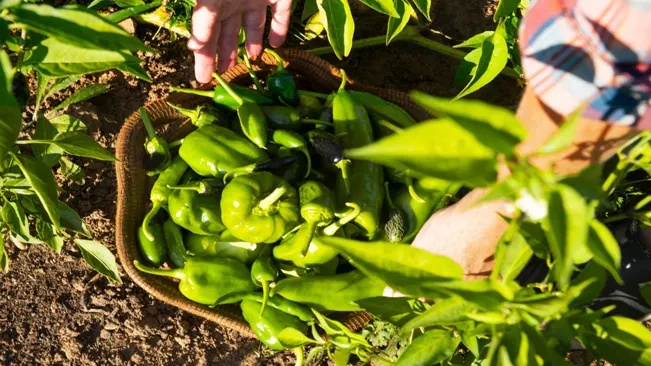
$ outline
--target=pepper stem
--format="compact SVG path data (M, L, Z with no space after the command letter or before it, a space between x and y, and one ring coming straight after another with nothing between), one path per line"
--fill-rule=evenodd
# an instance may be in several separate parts
M347 159L344 159L335 164L335 166L341 170L342 176L344 182L346 195L350 195L351 191L349 179L348 175L349 167L351 161Z
M394 205L389 192L389 182L385 182L384 184L385 192L385 196L390 209L394 209L396 208L395 205Z
M340 69L340 72L342 76L342 80L339 88L338 91L342 91L346 89L345 88L347 81L347 75L344 69Z
M262 278L257 278L260 283L263 291L263 295L260 312L260 313L261 318L264 314L269 297L269 282Z
M305 257L316 232L319 222L320 221L307 221L306 225L305 230L307 234L304 238L303 236L303 241L300 252L301 257Z
M151 241L157 240L156 238L150 230L151 222L156 215L162 207L163 203L161 202L155 202L152 207L152 208L147 214L144 219L142 224L143 226L143 232L147 238Z
M296 366L302 366L304 362L304 350L302 346L300 346L292 349L296 357Z
M410 177L409 176L407 183L408 190L411 197L416 201L420 203L424 203L427 201L421 197L416 191L414 185L414 179Z
M316 119L304 118L299 121L302 123L309 123L319 125L334 126L333 123Z
M198 90L194 89L184 88L170 87L171 91L176 92L197 95L207 97L212 99L214 96L214 89L213 91L207 90Z
M328 236L333 236L339 229L353 220L361 213L361 208L358 204L352 203L346 203L346 206L352 209L344 215L340 219L323 229L323 233Z
M244 62L247 67L248 72L253 82L256 87L257 91L264 95L264 89L260 81L252 68L250 61L250 59L246 50L245 50L243 46L240 50L240 53Z
M141 118L147 132L148 138L148 140L152 140L156 138L157 136L153 127L150 119L147 113L145 108L142 107L138 109L141 115Z
M329 97L329 95L327 94L310 91L302 90L297 90L298 95L301 96L308 96L315 97L321 99L328 99Z
M184 270L180 268L176 269L168 270L164 270L152 268L141 264L138 260L134 260L133 263L136 268L140 271L146 273L154 275L169 277L176 278L182 280L186 278Z
M255 169L257 167L258 163L254 163L249 165L237 168L234 169L228 172L224 175L223 182L225 184L232 178L234 178L242 174L247 174L252 173Z
M219 81L220 85L222 85L227 92L236 102L241 107L244 103L244 101L230 86L218 73L213 73L213 77Z
M380 120L376 122L378 123L378 124L390 130L395 133L399 133L403 132L403 129L399 127L388 121L384 120Z
M307 147L304 146L298 149L306 156L307 162L307 169L304 179L307 179L309 176L311 172L312 162L310 154L307 148Z
M277 187L274 191L262 200L259 202L258 207L264 211L266 211L276 202L287 192L287 188L285 187Z
M167 102L168 105L173 108L178 112L190 118L193 123L197 121L199 119L200 113L198 109L198 108L193 110L191 109L183 108Z
M183 144L184 139L181 139L173 141L167 144L170 149L174 148L179 147Z
M284 61L277 52L268 48L265 48L265 52L270 54L276 59L277 65L277 71L284 71L285 67L284 66Z
M178 185L180 186L167 185L167 188L173 190L187 190L196 191L200 193L202 193L202 189L198 185L194 184L195 185Z

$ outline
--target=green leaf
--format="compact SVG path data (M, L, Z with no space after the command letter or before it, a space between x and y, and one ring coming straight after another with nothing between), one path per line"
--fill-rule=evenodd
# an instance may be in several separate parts
M431 307L421 314L409 321L402 327L401 332L405 333L414 329L442 325L450 325L463 322L468 320L466 314L467 314L475 309L473 305L459 298L450 298L435 302Z
M606 197L602 188L602 172L603 164L593 164L584 169L576 175L564 177L560 182L561 183L570 186L586 198L591 200L604 201Z
M571 145L577 129L580 118L585 106L581 106L570 115L555 133L538 151L539 154L551 154L565 149Z
M62 149L52 144L36 144L31 147L35 157L41 160L49 167L53 167L59 160L63 151ZM38 114L34 135L33 133L33 139L38 140L51 140L58 134L58 130L52 125L48 119L41 114Z
M486 31L475 35L471 37L465 41L452 47L456 48L471 48L475 49L480 48L485 40L492 36L496 32L492 31Z
M393 244L381 242L361 242L347 239L332 237L319 237L320 242L335 248L357 268L368 276L380 279L393 289L401 292L406 295L416 297L432 295L432 291L439 285L453 279L461 279L464 270L455 262L446 256L435 255L421 249L401 244Z
M467 349L470 350L475 357L478 358L480 357L480 353L478 339L476 335L467 333L467 332L460 331L459 334L462 342Z
M394 4L394 0L358 0L362 3L376 11L390 16L391 17L399 18L399 15Z
M1 271L8 272L9 268L9 258L4 246L4 239L0 244L0 269Z
M369 277L358 271L352 271L347 273L325 276L297 277L289 277L278 281L273 289L273 293L292 301L308 305L312 308L321 311L359 311L363 310L355 301L371 297L381 296L385 288L385 283L374 278ZM309 290L316 287L320 288L319 292Z
M55 79L55 81L49 86L48 91L45 97L46 99L50 95L64 89L80 80L81 75L75 75L73 76L63 77Z
M65 114L63 114L50 119L50 123L60 132L81 131L85 131L87 128L85 124L80 120L72 116Z
M329 41L336 56L340 59L348 56L352 48L353 38L355 26L354 19L349 6L348 0L317 0L318 7L323 16L328 35Z
M63 156L60 160L60 167L59 169L61 174L65 177L71 180L79 185L85 185L85 177L86 177L84 169L79 166Z
M129 7L104 16L110 22L117 24L124 20L139 14L146 12L147 10L159 7L162 3L162 0L157 0L147 4L143 3L140 5Z
M36 219L36 229L40 239L56 252L58 254L60 254L63 247L64 243L63 237L59 236L51 223Z
M12 92L12 82L15 72L14 68L8 54L3 50L0 49L0 74L3 74L2 78L3 82L0 86L1 88L3 85L8 94Z
M574 270L574 261L577 256L586 250L586 245L590 216L584 200L575 190L567 186L558 184L550 195L548 206L548 214L545 219L547 239L549 243L551 252L554 257L554 266L552 270L552 275L562 290L566 287Z
M496 77L504 68L508 60L508 47L502 35L498 31L482 43L480 59L477 64L473 69L473 78L466 86L454 99L459 99L472 93L478 90L486 85Z
M509 155L513 153L517 144L525 140L528 133L522 124L516 117L513 112L505 108L492 105L481 101L471 100L460 100L452 101L448 99L434 97L421 92L413 92L411 96L414 101L435 115L441 117L448 117L461 125L469 131L473 132L477 138L486 146L492 147L495 151Z
M37 195L55 228L58 231L60 227L60 215L58 203L57 185L51 170L42 162L32 157L24 155L15 155L15 161L27 179Z
M58 201L58 205L60 213L60 219L61 227L81 234L90 237L91 234L84 222L78 214L66 204L62 201Z
M6 153L10 151L18 136L21 128L22 116L18 103L13 95L7 87L11 82L9 76L3 71L5 67L0 67L0 162L4 160ZM0 64L10 63L7 55L4 51L0 49Z
M87 49L60 42L53 38L48 38L41 42L31 53L27 55L23 63L25 65L31 65L38 71L47 76L56 77L64 77L74 75L79 75L109 70L125 64L137 64L142 62L139 58L122 51Z
M371 144L356 149L346 150L345 155L354 159L370 160L394 168L401 170L407 174L416 178L432 177L450 181L463 182L473 187L486 186L495 182L497 177L497 153L484 144L479 136L473 131L468 129L466 125L462 125L448 118L443 118L436 120L430 120L405 129L399 134L390 135ZM436 164L431 163L436 160Z
M431 0L412 0L413 2L421 13L425 16L427 20L431 22L430 12L431 6Z
M101 274L118 283L122 283L115 258L111 252L106 247L100 243L92 240L75 239L74 241L81 251L83 257L88 264L94 269Z
M318 12L311 16L305 26L305 40L308 41L313 39L319 36L325 29L325 21L321 12Z
M419 338L415 338L411 344L401 355L395 365L398 366L427 366L439 363L451 357L454 353L460 341L451 331L439 329L435 329L424 332Z
M407 0L395 0L395 8L397 12L398 17L389 17L388 22L386 37L386 45L388 46L394 38L400 34L409 22L413 9L410 4Z
M351 350L338 347L335 350L333 357L333 361L335 366L348 366L349 361L351 354Z
M76 131L70 131L72 132L67 132L57 135L52 141L52 143L64 150L67 153L71 155L91 158L106 161L116 161L114 155L104 148L91 137L83 133Z
M86 7L89 9L94 9L96 10L103 9L115 3L111 0L94 0Z
M398 105L387 101L375 95L369 93L351 90L347 92L356 102L360 104L371 113L376 113L386 118L402 128L406 128L416 124L417 122L411 115Z
M117 69L121 71L132 75L142 80L147 82L152 83L153 81L149 76L142 66L141 67L140 61L133 63L127 63L116 66Z
M3 220L17 239L22 242L33 242L32 237L30 233L29 222L22 206L15 202L6 200L2 208L2 216Z
M511 243L505 244L500 243L500 247L496 250L505 250L506 252L500 269L500 273L504 282L508 282L515 281L518 276L526 266L528 264L534 253L533 251L524 238L520 233L516 233Z
M427 305L419 300L405 297L396 297L392 298L388 297L375 297L358 300L356 302L360 307L381 319L392 323L397 326L401 326L415 317L421 312L427 309Z
M123 29L100 16L94 11L81 7L72 6L56 8L43 4L23 4L12 11L13 19L17 22L23 24L27 29L75 46L88 49L98 49L132 51L145 51L154 52L156 51L146 46L137 38L130 35Z
M497 280L486 279L482 280L464 281L465 280L450 281L440 284L435 290L440 293L450 296L454 296L459 297L469 302L478 307L491 311L497 311L503 306L505 302L510 301L514 298L514 294L513 289L506 284ZM433 298L430 293L428 298Z
M37 83L36 98L35 105L39 107L42 102L47 96L49 89L49 85L52 78L46 76L39 72L37 72Z
M455 76L453 80L453 87L457 88L462 87L469 84L472 80L476 73L477 67L482 55L482 51L480 46L480 48L475 49L465 55L455 73Z
M591 302L602 293L603 289L608 278L608 276L605 269L594 261L587 262L587 264L576 277L572 279L571 286L567 292L572 299L570 305L575 306L585 305Z
M520 0L500 0L498 4L497 8L492 19L496 22L501 18L512 15L518 8L520 4Z
M306 345L318 343L315 341L308 337L302 332L294 328L289 327L282 330L277 336L278 340L282 346L288 349L292 348L301 347Z
M144 1L140 0L115 0L115 4L120 7L123 8L131 7L136 6L144 5L145 4Z
M316 13L320 11L317 5L317 0L306 0L303 6L303 9L301 17L301 21L304 21L312 16Z
M50 113L68 107L69 105L89 100L105 93L110 89L110 84L92 84L81 88L77 90L69 97L56 107L51 110Z
M587 248L592 253L594 261L606 269L620 285L623 285L624 283L619 273L621 261L621 252L619 244L609 229L603 224L595 219L590 222L590 227L587 242Z

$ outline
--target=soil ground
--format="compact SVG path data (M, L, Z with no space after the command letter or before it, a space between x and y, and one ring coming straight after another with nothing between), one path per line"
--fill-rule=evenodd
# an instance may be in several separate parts
M172 365L176 364L251 365L289 365L295 362L290 354L271 355L263 351L258 342L167 305L151 297L123 275L124 284L117 285L98 275L84 263L78 250L67 242L61 256L40 245L29 246L24 251L7 244L11 265L10 273L0 275L0 360L4 365L42 364L67 365ZM146 70L155 82L149 84L115 71L85 77L76 87L92 83L111 83L110 92L89 102L73 105L67 112L83 121L89 127L89 134L112 150L123 121L141 106L148 102L165 96L170 85L193 86L193 59L182 40L172 41L164 30L153 40L157 28L139 24L136 35L161 53L143 55ZM390 46L356 51L344 62L326 57L337 66L344 67L352 78L362 83L407 91L416 89L444 97L454 96L459 90L451 87L459 61L412 45L396 43ZM87 173L86 183L82 186L62 180L61 198L81 215L96 239L102 242L115 252L114 229L117 193L114 168L111 163L74 159ZM433 29L448 37L434 36L447 44L454 44L482 31L495 28L491 17L497 1L487 0L446 1L433 0ZM516 107L521 90L511 78L500 77L472 97L511 107ZM386 18L357 8L357 38L384 34ZM54 106L73 92L69 90L50 99L47 106Z

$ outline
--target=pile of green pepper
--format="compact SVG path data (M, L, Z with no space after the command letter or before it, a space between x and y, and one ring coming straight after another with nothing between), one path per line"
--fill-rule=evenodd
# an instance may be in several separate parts
M409 243L431 214L457 189L446 182L422 184L394 169L388 170L371 162L346 160L344 149L360 147L416 123L410 115L398 106L366 93L346 90L345 72L340 89L330 95L297 90L294 76L278 57L279 70L269 74L264 91L228 85L218 74L219 85L213 92L173 89L208 96L213 101L192 110L174 106L178 112L188 117L197 128L183 139L178 149L155 135L145 112L140 110L148 132L146 150L151 156L147 170L149 175L158 175L150 194L152 205L138 232L142 260L134 264L145 273L178 278L180 292L190 300L209 306L240 302L243 316L263 343L273 349L295 348L296 331L303 335L312 328L310 342L322 344L330 342L313 329L316 323L324 329L339 329L338 323L321 315L318 311L361 311L356 301L382 295L385 285L356 271L335 249L321 244L320 238L331 236ZM363 340L340 329L333 339L352 348L365 346ZM171 268L160 269L165 263Z

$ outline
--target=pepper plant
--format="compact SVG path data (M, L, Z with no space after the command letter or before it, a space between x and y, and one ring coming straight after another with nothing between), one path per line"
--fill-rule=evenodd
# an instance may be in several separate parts
M50 95L67 87L79 80L82 75L115 68L149 81L149 77L140 65L142 61L131 53L138 51L153 51L139 40L127 34L124 30L89 10L74 5L57 8L11 0L2 0L0 4L0 118L0 230L4 243L0 247L0 269L8 271L9 259L4 245L45 244L60 254L67 240L71 240L77 245L87 263L102 274L117 282L121 282L114 256L104 245L93 240L91 234L78 214L58 198L59 189L53 171L56 165L63 176L83 185L85 176L82 168L72 162L68 156L78 156L113 162L115 157L84 132L85 127L82 122L67 114L56 116L52 114L72 104L90 99L107 91L111 86L102 84L90 85L79 89L63 102L48 111L42 111L42 104ZM38 79L33 108L27 109L25 105L29 95L25 79L30 74Z

